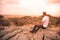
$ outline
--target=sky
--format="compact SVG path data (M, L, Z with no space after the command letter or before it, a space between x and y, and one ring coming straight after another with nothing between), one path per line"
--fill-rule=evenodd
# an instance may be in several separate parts
M0 14L9 15L26 15L33 16L37 16L41 15L43 11L46 11L48 15L49 14L50 14L54 16L60 16L60 0L0 0Z

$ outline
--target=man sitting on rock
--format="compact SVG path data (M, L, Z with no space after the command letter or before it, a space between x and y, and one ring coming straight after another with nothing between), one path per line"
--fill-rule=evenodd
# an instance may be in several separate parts
M47 12L43 12L43 17L41 21L41 24L39 25L34 25L34 27L32 31L29 32L36 33L40 28L45 29L48 27L49 22L49 18L46 13Z

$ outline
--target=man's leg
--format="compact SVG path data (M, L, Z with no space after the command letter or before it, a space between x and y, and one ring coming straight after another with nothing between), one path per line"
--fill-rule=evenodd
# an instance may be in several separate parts
M36 33L39 29L43 27L42 25L38 25L38 27L34 32Z
M39 27L33 32L35 33L41 28Z
M39 26L35 25L32 31L29 31L33 33L38 27Z

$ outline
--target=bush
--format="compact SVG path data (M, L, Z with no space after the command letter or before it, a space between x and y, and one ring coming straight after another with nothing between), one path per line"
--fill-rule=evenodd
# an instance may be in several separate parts
M0 19L3 18L5 17L2 15L0 15Z
M0 20L0 26L10 26L10 21L8 20Z
M10 26L10 21L9 20L5 20L3 15L0 15L0 26Z
M12 21L14 25L18 26L22 26L26 24L33 24L40 23L40 19L36 18L38 17L33 17L33 18L29 16L23 16L25 17L17 18L12 18L11 21Z
M56 22L56 26L58 26L59 23L60 25L60 20L59 18Z
M19 26L23 26L24 24L25 23L18 18L12 18L11 21L12 21L14 25Z

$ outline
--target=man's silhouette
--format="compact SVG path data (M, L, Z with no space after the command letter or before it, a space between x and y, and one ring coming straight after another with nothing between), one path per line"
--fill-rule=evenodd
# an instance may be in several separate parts
M29 32L36 33L40 28L45 29L48 27L49 22L49 18L46 13L47 12L43 12L43 16L42 21L40 25L35 25L32 31Z

